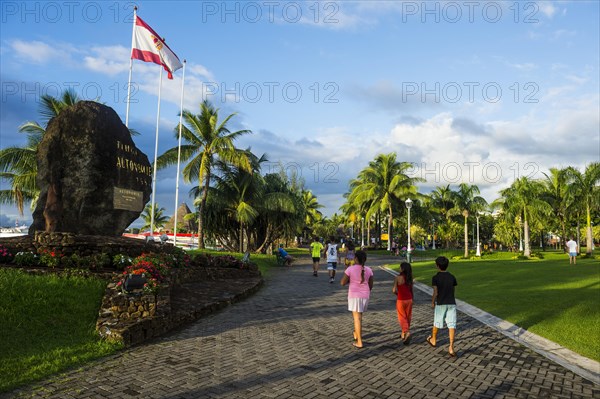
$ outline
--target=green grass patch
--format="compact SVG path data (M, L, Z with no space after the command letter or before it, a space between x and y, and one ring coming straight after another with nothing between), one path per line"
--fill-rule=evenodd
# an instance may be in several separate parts
M458 283L456 294L458 298L484 310L596 361L600 361L600 262L592 258L578 258L576 266L569 265L568 256L560 252L546 251L542 260L523 260L511 259L518 254L510 253L499 253L476 260L451 260L449 270L456 276ZM416 280L427 285L431 285L431 279L437 270L433 261L413 263L414 276Z
M276 256L275 254L271 255L251 253L250 261L256 263L260 271L263 276L268 276L270 268L277 266ZM210 254L212 256L219 256L230 255L236 258L241 260L244 254L237 252L228 252L204 249L202 250L196 250L186 251L191 256L198 253Z
M54 275L33 276L19 270L0 268L0 366L0 392L6 391L81 364L87 361L116 352L121 346L102 341L95 331L95 325L106 282L97 278L61 277Z

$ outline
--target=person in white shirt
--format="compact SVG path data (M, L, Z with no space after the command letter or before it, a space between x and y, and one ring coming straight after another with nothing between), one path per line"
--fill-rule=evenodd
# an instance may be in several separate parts
M566 244L567 250L568 248L569 258L570 264L576 264L576 259L578 251L578 247L577 242L574 241L573 237L571 237L569 241Z
M327 245L325 249L326 253L327 269L329 273L330 281L328 282L333 283L335 277L337 265L340 255L338 249L338 245L336 241L335 237L331 236Z

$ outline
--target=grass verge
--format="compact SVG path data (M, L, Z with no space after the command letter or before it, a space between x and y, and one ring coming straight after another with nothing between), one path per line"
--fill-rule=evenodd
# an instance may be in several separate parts
M95 323L106 282L96 278L68 277L59 277L55 275L36 276L27 274L20 270L0 268L0 361L0 392L4 392L94 359L116 352L121 346L102 341L95 331Z
M250 261L256 263L261 273L264 277L268 276L270 268L277 266L276 256L275 254L271 255L251 253ZM191 255L198 253L210 254L212 256L219 256L230 255L236 258L241 260L244 254L236 252L231 252L219 251L203 249L204 250L194 250L188 251L188 254Z
M457 279L456 297L462 300L563 346L589 358L600 361L600 264L597 259L578 258L576 267L569 265L568 256L560 252L552 252L546 251L542 260L515 260L510 258L515 254L501 254L479 260L451 260L449 270ZM432 276L437 272L433 261L413 263L414 276L417 281L430 285Z

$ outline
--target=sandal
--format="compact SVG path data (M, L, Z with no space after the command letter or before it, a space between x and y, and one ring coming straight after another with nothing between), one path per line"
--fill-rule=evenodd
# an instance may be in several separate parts
M435 348L437 346L435 345L431 342L432 336L428 336L426 340L429 345Z

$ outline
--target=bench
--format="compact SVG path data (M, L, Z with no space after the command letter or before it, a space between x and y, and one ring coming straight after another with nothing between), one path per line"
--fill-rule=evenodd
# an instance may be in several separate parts
M286 260L281 256L279 252L276 252L276 256L277 266L285 266L286 262Z

